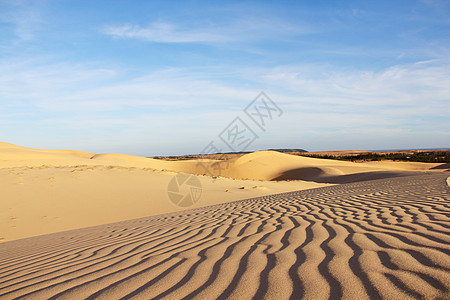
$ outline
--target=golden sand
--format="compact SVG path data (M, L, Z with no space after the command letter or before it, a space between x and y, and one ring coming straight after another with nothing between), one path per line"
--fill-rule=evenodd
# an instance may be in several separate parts
M204 175L197 161L167 161L120 154L100 154L67 150L37 150L0 142L0 258L0 299L57 299L179 299L183 298L218 299L316 299L343 298L347 299L450 298L450 194L448 165L382 162L372 163L357 163L293 156L270 151L261 151L227 161L202 160L216 178ZM191 174L201 182L203 196L188 210L174 205L168 198L167 189L169 181L180 172Z

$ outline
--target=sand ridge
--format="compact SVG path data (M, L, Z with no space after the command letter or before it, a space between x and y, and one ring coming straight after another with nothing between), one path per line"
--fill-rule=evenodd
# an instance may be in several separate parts
M445 171L449 166L439 169L437 168L447 164L439 164L388 162L358 163L343 161L296 156L274 151L259 151L244 155L236 159L224 160L199 159L180 161L167 161L130 155L109 153L101 154L72 150L44 150L28 148L0 142L0 168L34 167L89 166L95 165L146 168L188 173L198 175L219 176L236 179L265 180L297 180L320 181L334 180L334 183L345 183L349 182L341 175L362 174L371 174L393 172L400 174L410 171Z
M448 275L450 270L450 190L446 183L447 177L443 173L359 182L266 196L190 210L9 242L0 244L0 297L7 299L19 297L26 299L112 299L178 299L183 298L256 299L317 299L340 298L350 299L449 298L450 280Z
M271 194L320 187L349 182L410 175L426 172L445 172L448 168L448 164L401 164L366 164L295 156L272 151L261 151L244 155L230 160L200 159L181 161L167 161L129 155L108 153L102 154L72 150L45 150L28 148L0 142L0 242L44 234L183 210L185 208L174 205L168 198L168 184L173 177L182 172L195 175L201 184L202 192L201 199L190 208L194 208Z
M208 160L199 165L197 161L169 162L174 163L171 168L184 172L194 174L205 174L205 167L207 167L207 175L239 179L264 180L301 180L312 181L322 183L333 183L338 184L373 179L410 175L418 171L425 171L429 172L436 171L440 172L448 169L448 165L441 169L433 169L446 164L436 164L409 162L371 162L359 163L344 161L325 159L320 159L293 155L272 151L258 151L236 158L223 161L217 160Z

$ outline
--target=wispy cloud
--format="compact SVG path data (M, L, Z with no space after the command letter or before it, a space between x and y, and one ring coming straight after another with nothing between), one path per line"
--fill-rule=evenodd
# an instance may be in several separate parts
M450 108L450 62L440 60L433 60L393 66L377 72L360 70L344 70L316 65L297 65L260 68L183 68L165 68L152 71L140 76L124 78L124 71L99 66L62 63L42 65L34 61L11 63L0 63L0 96L3 108L16 103L24 103L41 108L46 111L77 111L77 106L81 112L88 107L90 111L109 111L145 107L163 109L184 109L188 107L205 110L237 109L240 102L251 100L262 86L266 87L266 91L293 108L300 103L296 110L313 109L317 111L326 111L330 108L340 113L373 109L392 109L405 110L409 115L413 109L418 113L444 114L443 108Z
M115 38L125 38L140 39L153 42L172 43L208 42L226 41L226 37L218 34L213 34L212 32L196 30L190 31L179 29L175 25L168 23L154 23L146 27L142 27L138 25L132 25L110 26L103 28L102 32Z
M251 40L261 40L273 38L275 36L278 38L303 34L309 34L313 32L312 28L307 25L291 24L284 20L267 16L260 18L249 16L243 18L234 19L232 22L226 23L203 24L202 26L193 27L185 24L170 22L155 22L151 23L147 26L142 26L134 24L111 25L102 27L101 32L114 38L122 38L137 39L151 42L166 43L221 43Z
M38 27L43 21L40 8L41 3L28 1L0 1L0 21L12 25L15 36L21 40L27 41L34 39L34 34Z
M268 86L284 90L285 93L303 95L316 98L315 103L331 104L350 105L361 107L394 106L403 108L410 106L421 108L425 102L436 104L448 104L450 99L450 62L446 60L433 60L392 66L379 71L363 70L341 70L324 66L282 66L267 70L260 78L261 82ZM436 112L440 111L440 106L431 106Z
M350 148L390 139L376 147L401 147L420 138L423 144L437 145L441 139L449 136L450 74L447 9L421 4L394 3L378 6L356 2L352 5L335 2L324 5L300 1L288 6L273 2L255 3L207 4L194 2L174 7L168 3L143 2L136 6L121 2L111 5L106 1L97 2L0 0L0 140L22 143L15 138L30 139L63 143L73 149L82 140L92 146L107 147L114 138L119 141L113 151L124 151L123 141L130 141L129 150L134 144L147 143L149 149L154 145L193 145L192 140L200 141L195 151L221 130L263 89L286 112L274 126L274 133L267 142L295 141L296 146L327 149L343 140ZM42 142L41 147L53 147ZM191 151L183 146L180 151Z
M218 132L256 96L261 86L286 112L273 128L286 140L292 139L292 128L301 128L301 138L313 140L327 139L331 131L344 137L350 142L354 135L371 135L375 140L404 133L411 140L422 131L434 132L435 139L439 135L438 131L450 124L446 117L450 109L450 70L448 62L435 60L395 66L376 72L370 71L329 69L323 66L301 65L270 68L230 69L214 70L213 75L207 69L177 68L160 69L138 77L121 79L123 71L85 65L59 64L35 67L31 62L18 66L0 65L0 74L9 74L0 78L0 98L2 102L2 115L16 114L13 119L9 118L2 120L3 132L7 132L6 128L29 123L44 130L56 128L77 134L81 130L91 130L99 136L116 134L121 139L131 135L142 138L150 136L169 143L171 139L176 139L181 143L186 143L193 138L206 141ZM217 80L213 79L218 73L229 74ZM16 115L20 109L23 115Z

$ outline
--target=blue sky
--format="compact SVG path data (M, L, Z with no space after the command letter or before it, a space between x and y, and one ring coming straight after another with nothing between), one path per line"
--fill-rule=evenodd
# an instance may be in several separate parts
M381 149L450 147L450 1L440 1L221 1L0 1L0 140L30 147L126 153L146 156L198 153L238 116L250 126L254 126L242 111L263 90L284 112L282 116L271 121L265 131L252 127L259 138L250 146L250 150L273 148L303 148L309 150Z

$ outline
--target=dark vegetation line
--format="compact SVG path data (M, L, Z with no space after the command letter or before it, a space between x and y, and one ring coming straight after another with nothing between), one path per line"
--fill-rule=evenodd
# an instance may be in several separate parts
M437 163L450 163L450 151L431 151L429 152L407 153L367 153L352 155L345 155L341 156L335 155L322 155L306 153L300 153L296 155L306 156L315 158L332 159L348 161L379 161L383 160L404 161L416 162Z
M417 162L434 163L450 163L450 151L431 151L409 152L392 152L388 153L378 152L368 152L356 154L342 155L344 154L325 154L311 153L302 149L267 149L270 150L295 155L326 159L331 159L356 162L357 161L379 161L384 160ZM168 156L155 156L154 159L171 160L185 160L196 159L205 157L206 155L198 154L196 155ZM229 155L241 155L253 152L228 152L226 153L218 153L207 155L209 158L221 160L233 158L237 156L230 157Z

